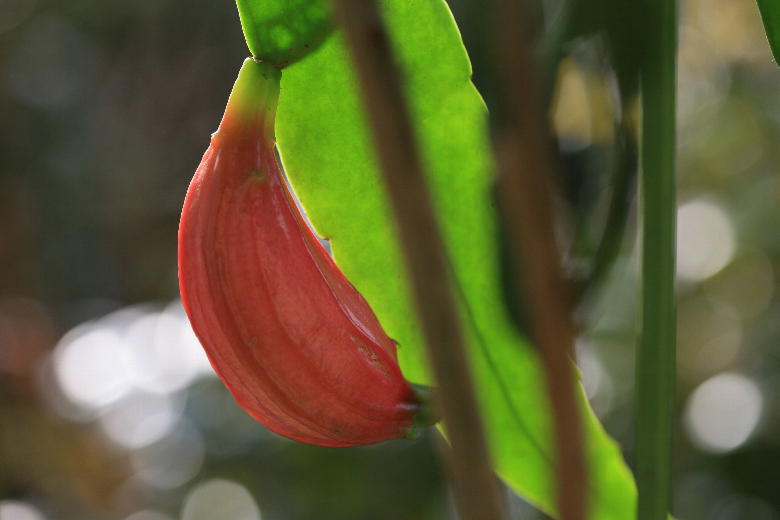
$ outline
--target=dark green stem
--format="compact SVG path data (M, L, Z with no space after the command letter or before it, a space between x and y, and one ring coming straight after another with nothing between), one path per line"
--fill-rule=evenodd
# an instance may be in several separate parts
M641 175L640 185L642 233L641 316L641 334L637 356L637 374L636 471L638 491L638 520L666 520L671 504L672 428L675 385L676 329L675 292L675 244L676 196L675 182L676 136L675 119L676 87L677 13L676 0L643 0L642 5L646 21L643 37L644 51L640 72L641 100L641 146L640 153Z

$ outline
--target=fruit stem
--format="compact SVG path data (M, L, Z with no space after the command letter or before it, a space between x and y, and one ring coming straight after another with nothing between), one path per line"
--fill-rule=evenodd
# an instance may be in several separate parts
M225 113L219 128L216 134L226 134L236 132L245 132L255 130L258 124L262 125L263 136L274 139L274 123L280 90L281 71L269 62L256 61L252 58L247 58L244 62L231 92Z

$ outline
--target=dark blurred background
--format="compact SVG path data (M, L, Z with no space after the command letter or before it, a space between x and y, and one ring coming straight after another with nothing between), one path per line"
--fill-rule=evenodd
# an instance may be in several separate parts
M239 409L214 375L191 331L177 295L176 230L185 189L218 123L241 61L248 56L234 3L173 0L0 0L0 520L145 520L446 519L455 516L435 455L435 436L362 448L334 450L304 446L272 435ZM777 271L780 264L780 71L771 59L755 4L748 0L684 0L681 6L679 104L679 419L676 434L676 515L683 520L780 520L780 330ZM597 413L631 459L634 326L636 313L636 262L631 222L624 250L591 313L577 350L586 389ZM571 43L569 56L560 64L551 118L567 152L595 149L614 140L614 82L604 69L597 38ZM525 520L540 517L530 508L512 497L513 511ZM459 21L468 42L469 16ZM457 16L463 3L453 2Z

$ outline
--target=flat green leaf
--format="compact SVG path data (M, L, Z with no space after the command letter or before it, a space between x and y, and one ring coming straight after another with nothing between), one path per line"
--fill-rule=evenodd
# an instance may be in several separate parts
M493 168L488 139L486 108L470 81L470 65L453 20L443 1L394 0L381 3L403 74L438 216L443 230L462 306L472 361L497 471L513 489L545 511L555 510L550 415L537 354L512 326L503 304L500 282L497 219L491 196ZM336 261L372 306L390 336L399 341L399 358L406 377L415 382L432 382L426 368L424 348L384 191L349 56L340 33L336 33L318 52L284 70L276 131L282 157L291 181L318 233L330 239ZM591 484L591 519L634 519L636 494L632 477L624 463L617 445L606 435L581 394L581 408L586 418Z
M777 64L780 65L780 2L777 0L757 0L758 6L772 53Z
M251 53L256 59L269 61L282 68L300 59L317 49L332 31L330 20L330 2L326 0L236 0L245 38Z

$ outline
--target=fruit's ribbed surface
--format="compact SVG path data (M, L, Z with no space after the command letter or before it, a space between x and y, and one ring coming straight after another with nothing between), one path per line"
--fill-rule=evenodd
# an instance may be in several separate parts
M374 443L405 435L411 428L418 407L413 389L399 371L394 344L382 330L370 307L343 275L303 221L290 195L274 155L273 124L279 89L279 71L269 65L246 60L219 128L215 133L187 192L179 232L179 273L182 298L191 323L219 376L243 408L273 431L302 442L327 446L345 446Z

